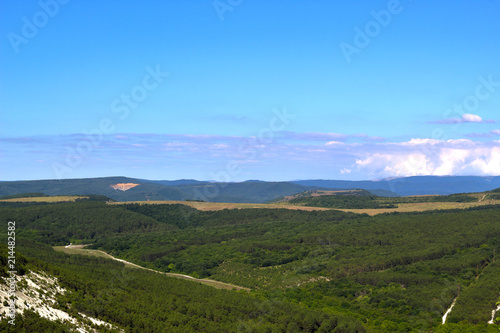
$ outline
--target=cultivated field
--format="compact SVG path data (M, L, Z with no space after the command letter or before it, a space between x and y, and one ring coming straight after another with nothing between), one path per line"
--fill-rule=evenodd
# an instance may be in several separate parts
M417 212L435 210L462 209L486 205L500 205L500 200L481 200L485 196L482 194L471 194L471 196L478 196L479 202L468 202L464 203L456 202L434 202L412 203L403 203L397 204L398 208L364 209L334 209L347 212L351 212L361 214L375 215L384 213L397 212ZM202 211L208 211L228 209L263 208L273 209L276 208L282 208L296 210L312 211L321 210L331 210L331 208L313 207L309 207L297 205L291 205L284 202L280 203L264 204L231 203L198 202L190 201L136 201L132 202L113 202L108 204L116 205L132 203L145 204L180 204L189 206Z
M77 199L80 199L89 198L85 196L47 196L45 197L34 197L16 198L6 199L0 200L0 202L45 202L49 203L58 202L73 202Z
M461 209L486 205L500 205L500 200L485 199L485 193L472 193L468 195L479 198L477 202L467 202L463 203L457 202L433 202L411 203L399 203L397 208L365 209L336 209L341 211L363 214L374 215L393 212L417 212L433 210ZM325 210L331 210L331 208L315 207L311 207L289 204L285 202L266 204L242 203L228 203L208 202L186 201L173 201L168 200L164 201L141 201L111 202L107 204L116 205L135 203L140 204L180 204L192 207L201 211L214 211L226 209L266 208L271 209L282 208L296 210L312 211ZM44 202L48 203L61 202L73 202L77 199L83 199L88 197L82 196L48 196L46 197L36 197L16 198L0 200L0 202Z
M185 201L133 201L129 202L114 202L108 203L112 205L128 204L132 203L141 204L180 204L188 206L203 211L213 211L227 209L234 209L257 208L283 208L297 210L304 210L308 211L321 210L329 210L329 208L313 207L309 207L294 205L290 205L282 203L270 204L237 203L227 203L207 202Z
M311 197L315 197L329 195L336 195L348 193L354 194L363 192L363 190L353 189L354 190L346 189L344 190L314 190L304 192L306 193ZM283 200L279 201L280 202L286 202L304 195L304 193L299 193L297 194L283 197Z
M384 213L399 212L418 212L434 210L462 209L473 207L488 205L500 205L500 200L483 200L485 201L475 202L462 203L454 202L435 202L413 203L404 203L398 204L398 208L378 209L337 209L345 212L364 213L370 215L375 215Z

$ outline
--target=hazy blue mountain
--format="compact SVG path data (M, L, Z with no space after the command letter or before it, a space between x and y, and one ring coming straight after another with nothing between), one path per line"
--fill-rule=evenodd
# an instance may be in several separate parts
M169 180L152 180L142 179L143 181L148 182L164 185L169 186L191 185L198 185L207 183L209 182L204 181L200 181L192 179Z
M317 187L304 186L287 182L253 182L231 183L214 183L191 180L165 181L155 181L121 177L107 177L101 178L53 180L18 181L0 182L0 196L35 192L52 195L101 194L118 201L163 200L181 200L192 199L217 202L238 202L261 203L283 196L300 193ZM117 184L128 184L127 183L140 184L125 191L115 189L110 186Z
M0 182L0 196L22 193L37 192L43 193L47 195L71 195L98 194L107 196L118 201L153 200L182 200L187 199L184 193L175 188L136 179L124 177L107 177L103 178L92 178L74 179L52 180L16 181ZM116 190L110 186L120 183L132 183L140 185L126 191Z
M293 181L293 183L306 186L317 186L327 188L338 188L342 189L355 188L370 190L380 189L391 191L403 196L414 195L437 194L444 195L456 193L475 192L480 192L494 189L500 187L500 176L492 177L468 176L416 176L411 177L388 179L377 181L356 181L334 180L303 180Z
M347 189L364 189L376 195L383 196L439 194L444 195L456 193L479 192L500 188L500 177L448 177L422 176L371 181L315 180L302 180L290 182L270 182L253 180L239 183L219 183L199 181L190 179L174 180L147 180L124 177L113 177L78 179L17 181L0 182L0 196L37 192L49 195L93 194L104 195L118 201L161 200L200 200L218 202L237 202L260 203L314 189L328 189L332 190ZM110 186L120 183L140 184L125 191L115 189Z
M319 188L314 186L305 186L288 182L273 182L251 181L250 182L232 183L207 183L202 186L194 185L176 186L175 188L179 189L189 196L193 196L199 200L218 202L237 202L260 203L266 202L276 198L299 193L309 190Z

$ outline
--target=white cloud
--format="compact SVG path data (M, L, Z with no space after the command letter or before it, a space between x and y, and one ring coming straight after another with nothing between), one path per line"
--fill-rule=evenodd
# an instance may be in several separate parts
M213 144L212 143L211 148L216 149L224 149L230 147L226 144Z
M330 141L307 143L277 136L272 142L263 142L258 138L230 136L222 136L167 134L143 134L125 133L106 137L83 156L81 165L74 168L75 172L69 173L64 177L76 176L79 170L86 171L89 165L103 165L103 175L114 174L119 166L125 172L136 165L140 158L144 170L155 170L167 165L187 176L200 170L207 170L217 172L230 161L235 161L244 166L241 177L258 178L264 169L270 175L283 179L285 169L290 179L296 178L300 173L304 177L335 178L344 175L351 178L378 179L382 178L423 175L500 175L500 140L486 142L467 139L443 140L424 138L414 138L405 142L342 142L341 134L337 140L330 136ZM8 164L22 163L27 165L34 160L45 160L49 166L45 178L54 178L50 164L54 161L65 163L69 153L67 147L72 147L72 155L79 144L87 139L85 135L67 135L38 138L0 138L1 146L0 150ZM500 135L500 130L493 130L491 135L495 134Z
M483 120L480 116L472 114L464 114L461 119L463 123L464 122L470 122L479 123L483 122Z
M429 161L425 154L419 153L402 154L392 153L382 154L384 153L376 153L364 159L356 160L356 164L361 171L367 172L378 177L379 176L387 177L392 176L413 176L425 174L429 174L429 167L428 165Z
M341 146L345 144L345 143L337 141L330 141L325 144L327 146Z
M401 143L404 145L435 145L439 143L440 141L438 140L425 138L423 139L419 138L416 138L412 139L408 142ZM397 142L396 144L398 144Z
M169 142L165 143L162 143L163 146L168 147L184 147L189 146L192 144L185 142Z
M382 153L378 152L356 160L356 165L360 172L367 172L371 174L384 177L403 176L432 175L500 175L500 140L489 143L479 143L464 139L443 141L423 139L414 139L409 142L392 144L390 152ZM421 146L417 143L423 144L428 141L432 146ZM384 145L380 145L379 150L384 151Z
M282 131L277 133L279 133L279 137L290 140L310 141L343 142L350 140L354 140L372 142L381 142L386 140L385 138L378 136L370 136L364 133L350 134L349 135L340 133L330 133L310 132L302 133L287 131Z
M279 132L283 138L288 139L294 140L311 141L329 141L333 140L338 141L345 141L348 137L348 135L337 133L326 133L310 132L302 133L286 131Z
M433 169L431 174L442 176L447 175L451 175L455 174L460 173L463 168L467 158L471 152L470 150L462 149L453 149L445 148L440 151L439 156L439 160L435 165L434 171Z
M473 114L464 114L459 118L448 118L440 120L427 122L429 123L446 124L451 124L470 123L495 123L495 121L493 120L484 120L481 116Z
M490 175L500 175L500 147L495 147L490 151L485 151L483 155L478 157L471 162L471 166L475 169L480 170L483 174Z

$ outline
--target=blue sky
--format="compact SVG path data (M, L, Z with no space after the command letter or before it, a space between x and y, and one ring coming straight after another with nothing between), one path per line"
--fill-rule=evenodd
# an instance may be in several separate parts
M97 1L65 0L1 1L0 7L0 180L73 178L121 175L148 179L170 179L187 178L238 181L249 179L278 180L323 178L328 179L372 179L417 175L500 175L500 0L423 1L304 1L225 0L183 1Z

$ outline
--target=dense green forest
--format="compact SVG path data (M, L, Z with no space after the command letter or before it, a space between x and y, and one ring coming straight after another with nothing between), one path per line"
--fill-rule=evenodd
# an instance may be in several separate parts
M46 271L59 277L62 284L71 291L59 303L62 309L90 314L130 331L275 332L429 332L494 332L500 326L486 324L500 296L500 267L496 256L500 249L500 206L488 206L458 210L382 214L373 216L335 211L299 211L283 209L254 209L201 211L182 205L109 205L96 201L0 208L0 220L3 226L8 221L16 221L19 252L27 258L27 268ZM251 288L251 292L219 290L190 281L178 280L150 272L126 268L120 263L104 259L54 252L50 246L70 244L84 244L146 267L165 272L182 273L201 278L208 278ZM456 297L456 303L445 325L441 325L441 318ZM28 320L36 320L36 315L31 314Z
M343 209L366 209L389 208L396 208L397 206L393 202L383 203L379 201L377 196L354 195L346 194L344 195L326 195L302 197L296 198L289 201L290 204L314 207L319 207Z
M38 197L49 197L46 194L38 192L34 192L30 193L24 193L9 195L4 196L0 197L0 200L13 199L21 198Z
M0 196L15 195L19 193L36 192L46 195L66 195L95 194L104 195L118 201L172 200L198 200L218 202L241 202L262 203L278 197L294 194L319 187L304 186L288 182L256 182L252 181L237 183L221 183L190 181L185 182L181 181L173 182L152 181L123 177L107 177L103 178L49 180L0 182ZM133 183L139 185L126 191L115 190L110 186L118 183Z
M416 176L374 181L307 180L287 182L248 181L236 183L211 182L191 180L159 181L122 177L112 177L73 179L21 181L0 181L0 196L31 192L37 192L52 195L98 194L105 195L118 201L173 200L198 200L218 202L232 202L263 203L281 197L297 194L305 191L318 189L327 190L349 190L362 188L376 195L385 197L434 194L446 194L469 192L483 192L500 186L500 177L478 177L458 176L454 177L426 176ZM134 183L140 185L125 191L115 190L109 186L118 183Z
M290 204L314 207L320 207L340 209L368 209L391 208L396 208L397 204L404 203L448 202L474 202L479 200L475 197L465 194L458 194L431 196L388 197L381 197L372 195L366 191L352 193L348 192L333 195L305 196L299 196L289 201ZM488 194L488 198L495 199L495 194Z
M57 299L57 308L63 310L76 317L81 313L102 319L129 332L271 332L276 331L299 332L307 331L316 332L331 332L334 328L339 332L365 332L363 325L357 320L344 316L307 308L288 302L266 300L261 297L243 292L221 290L188 281L167 277L151 272L130 268L125 268L123 264L107 259L76 255L72 256L54 251L50 246L23 240L24 245L19 248L29 257L28 267L33 270L42 270L58 277L61 284L71 291ZM17 316L15 329L4 320L0 322L0 330L18 332L21 327L37 327L35 331L66 332L64 324L57 325L30 313L24 317ZM102 328L101 331L114 331ZM40 330L43 326L48 330Z

